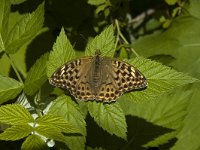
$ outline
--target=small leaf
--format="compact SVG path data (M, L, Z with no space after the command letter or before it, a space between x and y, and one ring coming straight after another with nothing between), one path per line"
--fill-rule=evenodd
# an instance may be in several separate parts
M165 2L169 5L175 5L176 4L178 0L165 0Z
M62 117L51 114L46 114L48 115L45 115L41 117L37 120L37 123L40 125L48 126L50 125L55 127L62 132L67 133L80 133L80 131L64 119Z
M67 38L65 34L64 28L62 28L60 34L57 38L56 42L53 46L53 51L51 51L49 58L47 70L47 74L49 78L50 77L56 69L68 61L75 57L75 52L70 42Z
M88 4L98 6L96 5L100 5L107 2L105 1L107 0L88 0Z
M0 139L2 140L6 140L6 141L10 140L12 141L21 139L29 135L33 130L33 129L30 125L26 124L22 125L13 126L7 129L2 133L0 135Z
M8 23L9 17L10 7L11 5L9 0L1 0L0 3L1 4L0 7L0 33L1 39L2 37L1 43L3 43L7 35L8 29ZM0 48L2 47L1 45ZM0 50L1 52L1 48Z
M112 104L107 104L92 102L88 102L88 109L90 114L94 119L97 124L105 130L112 135L113 134L124 139L128 138L127 137L126 135L127 129L127 125L125 120L125 116L123 111L120 106L119 103L116 102Z
M83 135L86 135L86 127L85 129L86 124L82 114L81 113L80 109L77 104L74 103L68 96L62 95L63 96L59 96L53 103L49 111L49 113L50 113L61 116L68 122L73 124L72 125L80 130Z
M168 92L176 87L182 86L186 84L192 83L198 81L198 80L194 78L183 74L184 73L178 72L172 69L157 62L149 60L144 58L138 57L139 58L129 60L129 63L133 65L137 68L144 74L147 79L148 85L146 89L141 91L135 92L130 92L130 93L126 95L129 96L130 99L138 101L142 101L152 99L165 93Z
M29 135L23 143L21 149L24 150L47 150L48 148L46 144L39 136L35 135Z
M115 51L114 46L114 39L115 41L114 32L113 25L111 25L108 27L91 41L87 46L85 53L85 55L90 56L94 56L96 50L101 50L99 51L103 54L100 56L106 56L104 55L108 56L113 57Z
M86 133L86 124L83 116L78 105L73 102L70 97L63 95L61 96L60 96L55 100L50 109L49 113L55 114L63 117L66 121L70 123L76 128L80 130L82 135L85 135L83 136L66 136L66 142L70 149L84 149L85 141L86 141L85 137Z
M8 100L15 98L22 90L23 86L23 84L11 78L2 76L0 74L0 98L1 96L0 100L0 104L7 101Z
M39 5L36 11L23 17L12 29L10 32L5 44L6 46L6 52L9 53L14 53L22 46L26 43L30 42L39 32L41 30L44 20L44 4L40 4L42 5Z
M31 95L35 94L44 83L47 79L46 72L46 65L48 58L48 53L47 53L41 57L41 58L36 61L36 62L31 68L27 75L24 86L24 91L27 95Z
M8 105L4 105L0 107L0 122L3 123L11 125L21 125L26 124L32 122L34 122L34 120L30 113L23 107L21 105L17 104L6 104Z

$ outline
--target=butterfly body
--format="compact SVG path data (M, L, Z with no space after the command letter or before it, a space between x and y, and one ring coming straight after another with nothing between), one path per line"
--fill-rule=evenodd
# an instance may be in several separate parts
M50 79L50 84L59 87L69 90L72 95L77 99L86 101L90 100L94 100L106 102L111 102L116 100L120 96L124 93L136 89L141 89L146 87L147 83L145 77L135 68L129 64L123 61L114 58L106 57L101 57L98 52L93 58L92 56L84 57L68 62L59 68L53 74Z

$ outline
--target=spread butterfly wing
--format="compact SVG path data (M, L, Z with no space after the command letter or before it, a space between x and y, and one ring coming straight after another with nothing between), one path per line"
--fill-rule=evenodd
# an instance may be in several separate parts
M147 86L147 82L145 77L139 70L127 63L126 62L115 59L111 60L113 71L111 72L110 70L110 73L112 77L112 79L115 84L115 85L119 90L119 91L124 93L125 92L136 89L142 89L146 87Z
M140 71L135 68L129 64L123 61L119 61L121 60L107 58L105 57L102 64L104 70L104 74L103 74L105 77L99 90L96 96L96 100L107 102L111 102L114 101L125 92L130 91L136 89L141 89L146 87L147 85L146 79L145 78Z
M72 95L77 99L92 99L93 97L92 93L91 92L90 87L86 80L86 73L87 73L91 63L92 57L85 57L79 59L73 60L65 64L59 68L54 72L49 81L52 85L63 88L69 90Z

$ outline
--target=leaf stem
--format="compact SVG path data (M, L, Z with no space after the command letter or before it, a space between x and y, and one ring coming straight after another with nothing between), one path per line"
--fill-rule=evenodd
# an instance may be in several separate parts
M117 40L116 40L118 43L119 37L123 40L125 44L129 44L129 43L123 35L120 30L119 24L117 19L115 19L115 23L117 28ZM131 47L131 49L130 47L131 51L136 55L137 58L139 56L135 50Z
M9 61L11 65L14 70L14 71L16 74L20 82L23 83L23 81L18 71L17 70L17 69L11 58L9 54L5 53L8 58Z

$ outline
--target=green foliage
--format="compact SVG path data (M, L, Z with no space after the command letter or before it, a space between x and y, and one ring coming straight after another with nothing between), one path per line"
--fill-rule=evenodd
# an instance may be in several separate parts
M86 132L86 124L83 116L81 112L79 107L71 100L71 98L64 95L61 95L55 100L50 109L49 113L55 114L61 116L67 121L71 123L74 127L79 128L80 132L83 136L67 137L67 141L66 141L68 146L72 149L83 149L86 139L85 140Z
M23 84L19 82L14 79L7 77L3 77L5 76L0 75L0 95L1 99L0 100L0 104L6 101L14 98L21 92L23 88Z
M115 51L114 46L115 42L114 44L115 37L114 36L113 26L111 25L105 29L101 34L97 36L91 41L89 43L86 48L85 55L88 56L95 55L95 52L96 50L100 50L102 52L102 56L106 55L107 56L113 57Z
M8 53L15 53L24 43L29 42L36 36L39 30L41 30L42 25L43 25L44 6L44 4L41 4L36 11L31 14L28 14L25 16L18 22L15 25L9 33L8 36L5 41L5 51Z
M127 125L125 120L125 116L123 111L120 106L117 102L113 104L106 104L93 102L89 102L88 105L88 109L90 114L94 119L100 127L101 127L109 133L111 134L115 134L115 135L120 137L126 140L127 139L126 135L127 129Z
M46 144L39 136L35 135L29 135L23 143L21 149L24 150L28 150L26 149L33 150L37 150L35 149L40 150L44 150L48 149L47 145Z
M36 93L34 92L37 92L41 87L47 79L46 70L46 65L48 58L48 53L44 55L38 60L36 62L32 67L28 73L25 81L24 88L24 92L28 95L32 95Z
M121 149L142 149L152 147L167 149L180 150L184 149L195 150L200 148L199 137L200 130L199 113L199 77L200 73L199 44L200 25L199 14L200 2L196 0L183 1L175 0L167 0L160 2L143 3L139 1L130 1L92 0L76 2L47 2L44 9L44 3L39 4L34 1L14 0L0 0L0 101L0 116L1 130L0 139L6 141L22 141L21 150L49 149L52 145L56 149L88 150ZM142 72L147 79L148 85L146 89L124 93L116 102L110 103L76 101L68 91L53 87L47 81L58 67L80 56L94 56L98 49L102 56L121 58ZM157 7L153 7L156 3L156 6L165 5L165 9L161 10ZM16 101L21 104L6 104ZM58 35L57 28L62 29ZM25 97L17 96L21 93ZM23 103L19 100L28 100ZM84 39L79 35L83 35ZM0 147L4 148L0 143Z
M75 54L72 46L66 36L64 29L62 28L60 33L58 37L57 38L56 42L53 46L53 51L51 51L49 58L47 72L48 77L50 77L57 68L62 65L66 62L70 60L75 57Z

